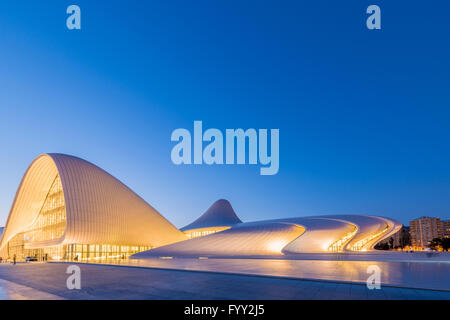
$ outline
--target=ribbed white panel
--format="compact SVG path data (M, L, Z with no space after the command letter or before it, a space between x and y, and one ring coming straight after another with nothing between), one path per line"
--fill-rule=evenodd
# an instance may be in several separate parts
M151 246L159 246L187 239L188 238L146 202L121 182L100 168L84 160L70 156L58 154L50 154L59 170L63 187L66 204L67 226L64 243L100 243Z
M289 243L301 235L304 231L303 227L289 223L282 223L271 222L267 223L244 223L227 230L199 238L196 238L155 249L134 255L133 258L143 258L153 256L231 256L254 255L280 255L283 248Z
M58 172L57 168L51 158L46 155L41 155L32 162L28 168L20 184L10 211L0 244L0 255L4 256L8 255L5 252L7 242L18 233L22 231L33 223L34 219L37 217L50 188Z
M342 220L317 218L293 218L291 219L281 219L278 221L285 221L294 222L303 226L306 228L305 233L285 247L283 251L285 253L305 253L326 252L330 251L328 249L332 244L346 236L354 230L355 226Z
M18 189L0 244L0 248L4 248L7 242L16 234L22 231L33 222L36 217L54 178L59 173L61 179L65 201L67 222L66 231L61 243L105 244L147 246L160 246L188 239L185 235L176 228L153 208L124 184L100 168L84 160L71 156L59 154L46 154L38 157L29 167Z

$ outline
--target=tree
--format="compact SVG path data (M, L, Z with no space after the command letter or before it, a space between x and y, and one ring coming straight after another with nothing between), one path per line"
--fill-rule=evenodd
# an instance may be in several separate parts
M401 231L400 242L400 246L402 249L406 246L410 246L411 244L411 239L410 235L408 231L404 226Z
M391 237L389 239L389 248L392 249L394 248L394 239L395 238Z
M429 244L428 247L434 250L436 250L440 247L443 247L443 243L442 239L438 238L434 238Z
M449 251L450 247L450 238L443 238L442 240L441 238L442 244L442 246L443 250L448 251Z

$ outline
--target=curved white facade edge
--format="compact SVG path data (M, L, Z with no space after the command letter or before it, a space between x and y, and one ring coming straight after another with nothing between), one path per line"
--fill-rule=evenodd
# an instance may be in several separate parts
M103 170L89 162L76 157L62 154L43 154L36 158L28 168L20 184L10 211L7 222L0 241L0 256L7 257L12 248L21 245L27 249L70 244L97 244L156 247L188 239L187 237L140 197L121 182ZM25 232L27 236L17 239L17 235Z
M292 255L302 253L322 253L372 251L376 243L388 237L399 230L402 225L395 220L374 216L352 215L334 215L332 216L318 216L280 219L236 224L229 229L209 235L157 248L136 254L132 258L144 258L168 256L203 256L207 257L224 256Z

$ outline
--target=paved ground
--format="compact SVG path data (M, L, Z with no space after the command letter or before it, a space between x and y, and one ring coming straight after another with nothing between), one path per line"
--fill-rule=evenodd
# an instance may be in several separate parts
M443 299L450 300L450 292L383 287L379 290L368 290L365 285L335 283L331 282L296 280L254 276L248 276L214 273L152 269L139 267L107 266L88 264L80 264L81 272L81 290L68 290L66 286L68 264L60 263L48 263L46 264L19 264L15 266L7 264L0 265L0 278L32 289L26 298L33 298L33 290L37 293L45 293L68 299Z
M210 258L219 259L219 258L236 259L254 259L277 260L315 260L338 261L366 261L389 262L446 262L450 263L450 252L431 252L419 251L415 252L401 251L380 251L356 252L334 253L290 253L287 255L277 254L279 255L264 255L234 256L209 255ZM159 258L160 254L150 255L151 251L136 253L132 258L139 259L144 259ZM177 258L198 258L198 255L188 255L180 253L175 256Z
M301 279L309 279L348 282L356 282L365 284L369 275L367 271L369 266L376 265L381 272L381 283L385 285L419 289L450 290L450 262L422 261L356 261L292 260L270 259L210 259L178 258L168 259L153 258L142 260L133 259L122 261L116 260L115 264L123 264L144 267L184 270L211 271L225 273L233 273L249 275L260 275L277 276Z
M61 297L54 295L41 291L25 286L1 279L0 280L0 300L27 300L31 299L36 300L58 300L62 299Z

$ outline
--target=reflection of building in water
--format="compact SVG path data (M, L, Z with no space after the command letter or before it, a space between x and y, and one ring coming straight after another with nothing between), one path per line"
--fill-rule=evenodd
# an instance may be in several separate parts
M442 238L442 226L439 218L425 217L421 217L417 219L410 221L410 230L412 246L417 249L428 247L429 243L435 238Z

